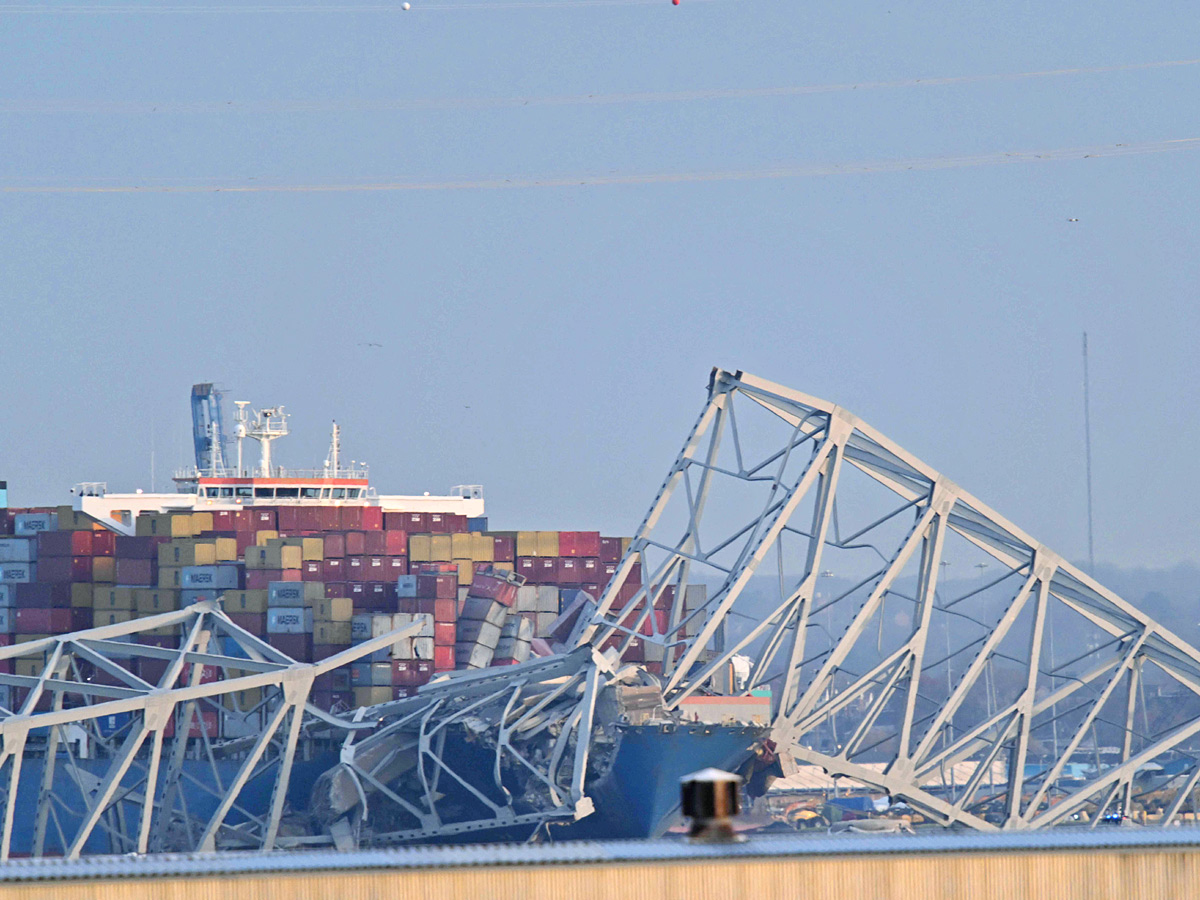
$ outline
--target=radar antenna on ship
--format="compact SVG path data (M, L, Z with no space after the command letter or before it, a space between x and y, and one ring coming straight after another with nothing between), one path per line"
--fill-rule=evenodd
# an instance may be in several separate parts
M325 477L338 477L340 465L340 429L335 420L332 424L331 443L329 453L325 463Z

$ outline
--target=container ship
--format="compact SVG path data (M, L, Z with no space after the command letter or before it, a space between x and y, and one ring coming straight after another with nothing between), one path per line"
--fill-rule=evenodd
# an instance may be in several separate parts
M172 493L110 493L103 483L80 483L70 506L10 509L0 482L0 647L135 620L213 600L235 624L297 662L316 662L409 625L412 634L352 664L316 676L308 703L335 716L406 700L441 674L513 665L560 652L588 599L602 596L631 540L590 531L489 530L482 485L459 485L443 495L382 495L371 486L366 466L342 464L341 431L334 424L328 457L320 468L296 471L276 464L272 444L289 433L282 406L255 410L239 400L231 429L224 428L221 391L202 383L191 394L195 465L175 472ZM769 699L696 697L674 714L678 723L694 725L698 741L672 729L670 740L653 740L630 725L600 784L610 803L581 833L631 836L661 833L678 803L673 778L705 765L739 766L752 756L765 727ZM266 721L261 694L250 690L229 709L202 712L187 724L187 741L239 741L255 736ZM8 711L25 709L40 660L0 659L0 707ZM301 783L309 786L338 759L331 746L315 744L300 751ZM661 675L653 647L636 640L622 648L623 659ZM143 658L131 663L138 678L155 685L168 669L166 659ZM142 646L178 647L178 629L151 629L135 637ZM36 793L16 791L17 817L33 815ZM704 586L692 586L682 600L688 610L704 605ZM619 589L634 597L643 576L635 569ZM111 735L129 726L127 714L100 724ZM246 465L245 441L258 443L258 462ZM52 693L39 696L33 710L50 709ZM667 606L676 599L668 587L658 601ZM296 794L290 801L299 808L309 800ZM239 802L255 805L249 792Z

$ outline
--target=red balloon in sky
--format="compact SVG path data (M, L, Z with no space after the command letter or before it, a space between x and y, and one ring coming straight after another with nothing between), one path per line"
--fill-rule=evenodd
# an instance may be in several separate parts
M680 0L672 0L673 5L679 6Z

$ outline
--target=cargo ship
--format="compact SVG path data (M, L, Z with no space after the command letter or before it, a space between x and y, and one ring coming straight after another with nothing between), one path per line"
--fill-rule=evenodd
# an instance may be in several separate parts
M517 664L563 651L563 616L605 591L631 539L588 531L503 531L488 529L482 485L458 485L443 495L380 495L372 488L364 464L342 465L341 432L335 423L325 464L306 471L277 465L271 445L289 432L282 406L253 410L239 400L231 439L223 426L220 392L204 383L191 391L196 465L174 473L174 493L110 493L102 482L77 484L74 504L50 508L0 508L0 647L135 620L215 600L233 623L299 663L324 660L380 634L417 623L421 631L357 663L316 676L308 703L333 715L403 701L443 674ZM740 768L766 733L763 698L696 698L663 720L623 722L597 786L602 808L570 829L581 836L635 836L661 833L677 811L676 777L709 765ZM202 712L190 725L186 741L245 741L265 727L261 697L247 691L235 709ZM41 663L0 659L0 708L22 710ZM301 751L299 783L306 789L337 759L330 744L316 741ZM635 640L624 651L624 660L661 675L663 661L652 657L653 647ZM168 667L164 659L144 658L130 663L138 679L156 684ZM260 814L268 792L249 792L239 799L246 815ZM138 633L137 644L177 647L178 635ZM682 599L688 609L704 604L703 587L692 587ZM19 816L36 795L24 790L28 772L16 797ZM636 567L620 589L632 597L642 580ZM244 464L245 440L259 443L258 463ZM296 810L306 807L305 791L294 787L288 799ZM199 744L185 764L205 767ZM128 720L107 724L119 736ZM675 602L669 586L658 602ZM49 692L33 708L49 709Z

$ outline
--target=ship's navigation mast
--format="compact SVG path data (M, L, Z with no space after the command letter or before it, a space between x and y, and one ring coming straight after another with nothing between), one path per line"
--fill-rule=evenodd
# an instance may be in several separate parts
M325 477L338 477L338 473L340 466L340 429L335 420L332 424L331 444L329 453L325 463Z
M260 463L254 474L258 477L271 477L273 473L271 458L271 442L288 434L287 418L282 406L267 408L254 411L252 421L247 411L248 401L234 401L238 408L235 433L238 440L238 468L242 472L242 439L246 437L256 440L260 443L261 452Z

